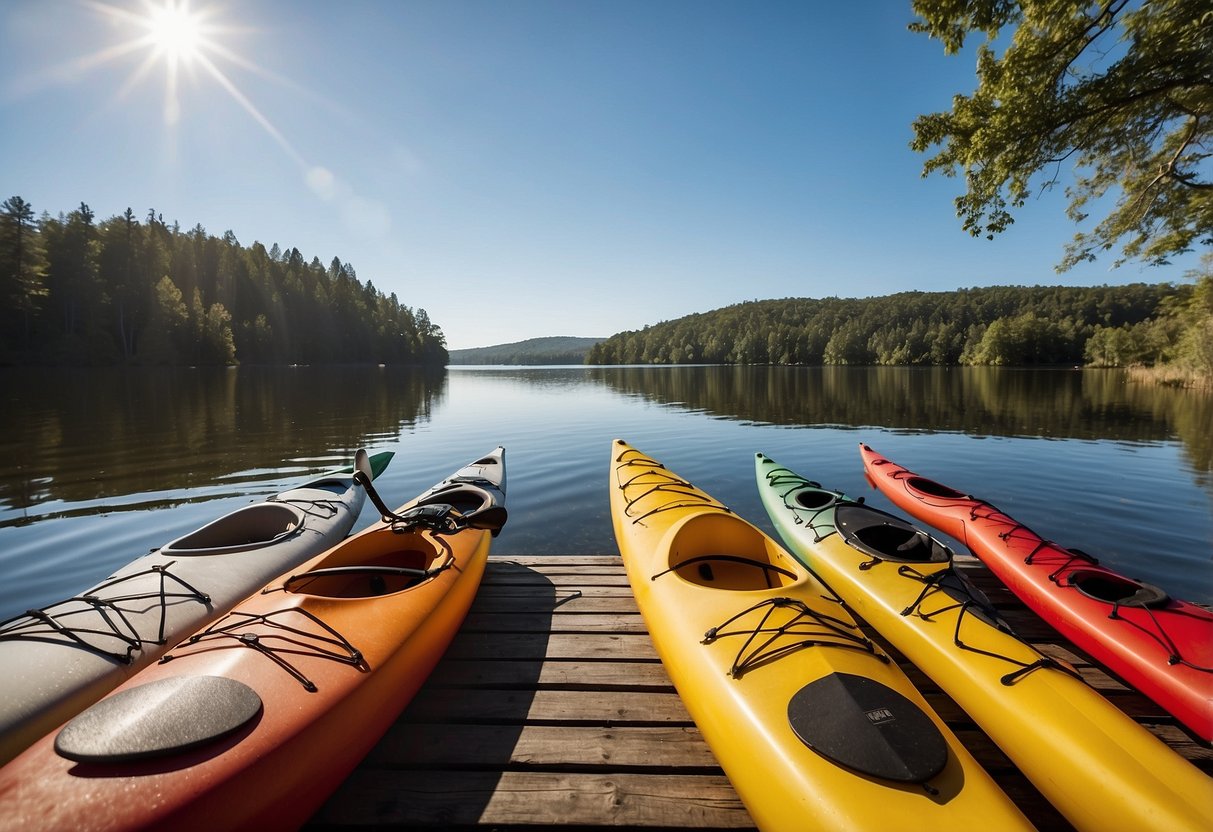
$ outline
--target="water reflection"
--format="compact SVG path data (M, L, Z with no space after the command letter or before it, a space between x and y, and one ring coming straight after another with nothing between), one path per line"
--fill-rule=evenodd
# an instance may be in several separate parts
M880 427L916 432L950 431L973 435L1089 439L1146 442L1181 439L1195 471L1206 474L1213 470L1213 394L1131 383L1123 372L1114 370L1013 370L997 368L803 367L736 366L732 367L625 367L589 368L590 376L614 390L664 404L676 405L732 420L788 426Z
M354 450L378 440L397 438L402 428L427 420L446 392L446 371L416 371L405 368L319 367L315 368L241 368L226 370L110 370L4 371L1 375L3 406L0 410L0 508L22 510L56 501L72 505L76 511L87 511L89 502L119 495L174 491L224 480L232 486L246 479L261 479L266 465L279 469L286 460L303 471L349 462ZM23 520L5 511L0 526Z
M25 372L0 369L0 567L9 579L0 589L0 616L49 603L99 580L130 559L247 502L296 483L307 473L346 463L357 446L398 453L377 487L396 506L476 454L503 443L510 454L510 522L493 547L497 554L598 554L616 551L606 500L605 452L616 435L653 452L748 518L761 523L764 516L753 482L752 455L758 449L836 488L866 494L855 448L861 438L906 464L958 487L985 484L974 472L998 472L989 495L1035 529L1086 549L1156 584L1186 588L1181 597L1212 600L1209 496L1213 493L1213 408L1209 395L1128 384L1121 373L979 369L684 367L455 368L432 376L397 368L241 368L232 371L142 370Z

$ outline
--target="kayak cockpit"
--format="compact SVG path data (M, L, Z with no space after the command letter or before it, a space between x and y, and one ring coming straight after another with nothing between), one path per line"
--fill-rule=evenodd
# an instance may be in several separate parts
M967 495L938 482L919 476L911 476L905 479L906 485L915 490L933 497L949 499L972 499Z
M247 506L227 514L163 546L159 551L166 556L190 556L232 553L270 546L297 534L302 530L305 520L301 511L293 506L278 502L267 501Z
M666 537L667 545L661 548L669 553L667 568L652 578L672 572L684 581L713 589L740 591L762 590L792 585L800 580L801 575L794 563L776 544L751 525L731 514L714 512L692 515L671 528Z
M857 504L846 504L837 508L834 517L835 527L848 545L873 558L900 563L948 563L953 555L948 548L925 532L894 516L868 506Z
M312 569L292 576L285 581L282 587L286 592L328 598L361 598L381 596L403 591L428 581L449 567L452 562L449 550L418 534L411 534L398 538L393 536L387 539L389 545L376 548L352 545L335 550L332 555Z
M818 511L829 507L837 501L836 495L824 490L806 487L797 490L792 497L797 507L810 510Z
M1155 608L1169 604L1170 598L1162 588L1102 570L1086 569L1076 569L1065 576L1065 584L1074 588L1089 598L1116 606Z

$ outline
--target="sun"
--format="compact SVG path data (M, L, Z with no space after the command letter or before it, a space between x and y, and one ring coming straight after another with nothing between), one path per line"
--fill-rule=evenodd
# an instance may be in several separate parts
M167 125L175 124L180 117L179 76L182 69L192 73L197 69L219 81L226 88L233 86L215 62L220 59L239 65L246 63L221 44L222 35L231 29L215 20L216 9L212 6L196 9L192 8L189 0L126 0L126 5L115 5L97 0L80 0L86 5L113 23L116 31L125 32L127 38L80 60L78 65L86 67L142 54L142 59L119 93L124 94L159 66L164 70L165 95L164 118Z
M257 31L221 20L216 0L198 0L199 6L193 7L190 0L75 0L109 24L108 29L118 35L108 46L75 59L66 68L74 76L107 64L134 60L136 65L116 92L115 99L123 99L145 80L163 70L163 118L166 128L176 128L182 117L184 104L180 81L183 73L196 82L208 82L218 86L279 144L292 160L306 168L304 160L283 135L256 106L228 73L238 71L280 81L257 64L243 57L225 43L232 36Z
M166 0L163 6L149 8L143 23L146 27L148 43L158 55L171 62L191 62L206 48L206 22L204 16L191 11L187 0L176 3L171 0Z

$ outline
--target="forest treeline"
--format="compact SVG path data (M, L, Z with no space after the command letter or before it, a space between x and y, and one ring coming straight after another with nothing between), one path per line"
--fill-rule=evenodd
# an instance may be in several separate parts
M335 257L326 268L316 256L308 262L298 248L265 247L260 241L244 247L230 231L217 238L198 225L187 231L151 210L141 222L131 210L99 222L86 203L66 214L35 216L32 206L18 195L4 201L0 217L0 365L60 364L65 365L188 365L362 363L444 365L447 358L444 335L426 313L359 281L352 266Z
M868 299L785 299L747 302L615 335L592 347L587 359L590 364L673 364L684 363L808 365L976 365L1009 366L1074 364L1113 367L1193 358L1213 373L1213 278L1205 274L1195 285L1167 283L1088 287L999 286L944 292L906 292Z

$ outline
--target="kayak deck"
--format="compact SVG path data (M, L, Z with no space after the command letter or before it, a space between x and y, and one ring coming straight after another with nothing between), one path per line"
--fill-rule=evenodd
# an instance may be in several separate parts
M344 830L381 823L468 829L510 825L602 827L745 829L754 825L682 705L649 640L619 556L492 556L467 620L425 686L385 736L308 825ZM1020 634L1043 652L1069 660L1103 694L1204 771L1213 776L1213 750L1195 744L1158 706L1114 681L1031 613L975 559L957 558L957 565L985 592ZM919 671L902 661L902 667L966 746L1039 830L1068 830L1069 825L975 725Z

